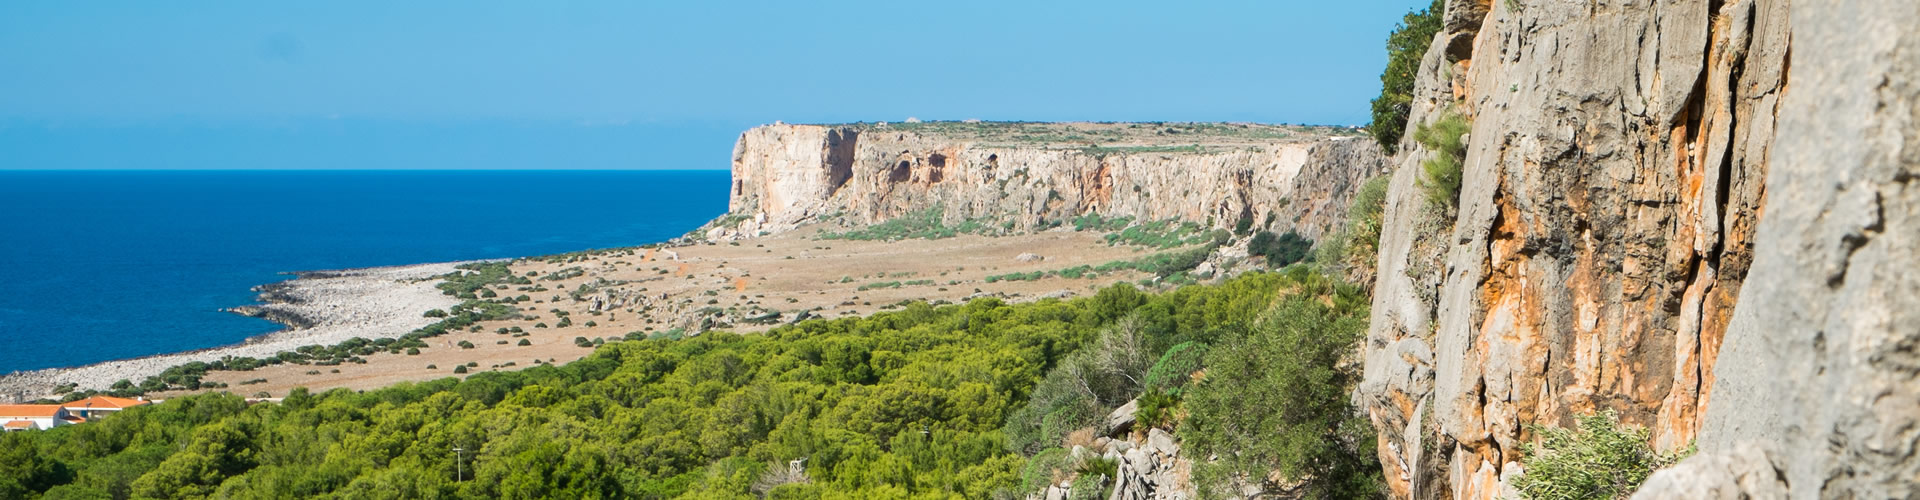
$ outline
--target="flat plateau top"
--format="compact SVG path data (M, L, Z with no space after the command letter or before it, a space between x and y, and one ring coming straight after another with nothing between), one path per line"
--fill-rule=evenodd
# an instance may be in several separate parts
M1365 129L1355 127L1209 122L998 122L976 121L928 121L924 122L868 122L826 125L854 128L863 132L904 132L978 142L988 145L1030 147L1091 148L1150 148L1174 150L1216 148L1313 141L1333 137L1365 137Z

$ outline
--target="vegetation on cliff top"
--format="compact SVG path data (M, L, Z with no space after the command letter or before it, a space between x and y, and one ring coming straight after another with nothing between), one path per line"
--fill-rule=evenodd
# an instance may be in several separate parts
M1443 5L1440 0L1434 0L1429 8L1404 15L1403 21L1389 36L1387 42L1387 64L1381 75L1382 91L1372 102L1372 119L1368 129L1386 154L1395 154L1409 117L1415 82L1421 61L1440 28Z

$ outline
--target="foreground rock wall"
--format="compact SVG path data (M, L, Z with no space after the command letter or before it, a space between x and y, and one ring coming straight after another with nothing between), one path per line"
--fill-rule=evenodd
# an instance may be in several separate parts
M1271 214L1277 230L1294 229L1313 239L1341 225L1352 192L1367 179L1384 173L1384 162L1372 140L1354 137L1316 138L1194 151L1149 152L1101 151L1063 144L997 145L913 130L871 126L774 125L753 128L742 135L734 150L730 212L736 222L709 229L708 238L721 239L784 231L811 222L834 221L850 226L871 224L932 208L941 209L946 220L986 219L1024 229L1089 213L1154 220L1178 219L1227 228L1246 216L1263 223Z
M1380 432L1380 454L1394 495L1423 498L1497 498L1518 472L1521 446L1533 438L1528 425L1570 425L1572 416L1612 409L1627 423L1651 428L1659 448L1685 447L1698 434L1722 340L1752 259L1778 103L1786 88L1788 41L1786 1L1717 1L1485 2L1449 0L1442 29L1422 65L1411 122L1419 125L1455 113L1472 121L1457 211L1433 205L1418 190L1419 162L1433 154L1408 139L1390 189L1360 401Z
M1920 149L1920 4L1909 0L1862 0L1827 4L1797 3L1792 10L1795 43L1794 90L1784 101L1755 259L1714 371L1717 380L1700 439L1701 454L1651 479L1636 498L1771 498L1786 492L1793 498L1920 498Z

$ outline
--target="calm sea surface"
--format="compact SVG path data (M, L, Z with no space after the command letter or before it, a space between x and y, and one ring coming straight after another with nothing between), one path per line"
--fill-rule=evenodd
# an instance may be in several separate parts
M254 302L251 286L290 278L282 272L523 256L652 243L681 235L727 210L727 171L242 171L94 171L88 172L0 171L0 373L86 363L229 344L278 329L278 324L218 311Z

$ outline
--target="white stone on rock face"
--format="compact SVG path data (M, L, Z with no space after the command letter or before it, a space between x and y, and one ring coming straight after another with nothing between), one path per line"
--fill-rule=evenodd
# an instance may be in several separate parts
M1021 253L1014 258L1017 262L1032 262L1043 261L1047 258L1033 253Z
M1204 262L1195 268L1192 274L1197 277L1204 278L1212 277L1216 271L1216 266L1211 262Z
M1788 498L1787 486L1781 480L1782 473L1775 463L1775 456L1762 446L1751 442L1742 442L1726 452L1697 454L1671 467L1653 473L1631 498L1636 500L1695 499Z
M1082 445L1074 445L1070 450L1070 456L1076 459L1081 459L1086 455L1087 451Z
M1136 448L1132 442L1123 440L1114 440L1110 445L1111 448L1122 453Z
M1175 441L1172 436L1157 428L1149 430L1147 447L1159 453L1167 455L1177 455L1179 451L1179 446Z
M1137 399L1128 402L1110 413L1105 419L1106 431L1111 435L1128 432L1133 426L1136 420L1137 404Z
M1125 460L1124 464L1132 470L1135 474L1143 476L1147 475L1153 472L1154 468L1154 460L1151 455L1142 449L1138 448L1125 450L1122 454Z

